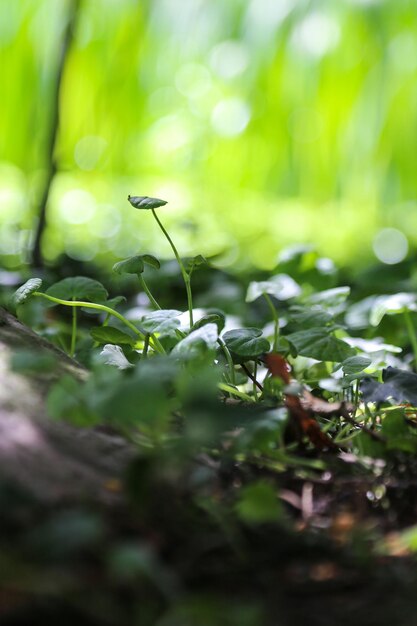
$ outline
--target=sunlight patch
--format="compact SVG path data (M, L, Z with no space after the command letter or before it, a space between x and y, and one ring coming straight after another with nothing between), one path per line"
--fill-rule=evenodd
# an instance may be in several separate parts
M373 243L373 249L376 256L382 263L392 265L401 262L406 256L408 252L408 241L405 235L399 230L392 228L386 228L379 231L375 237Z

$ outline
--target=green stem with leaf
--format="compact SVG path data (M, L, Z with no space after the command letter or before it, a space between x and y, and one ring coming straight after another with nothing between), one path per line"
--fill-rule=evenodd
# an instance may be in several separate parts
M117 311L105 305L82 301L69 301L60 299L41 292L34 292L32 295L36 297L40 297L60 305L72 307L79 307L88 308L100 311L117 318L121 322L142 339L145 340L148 333L145 331L138 329L133 323L128 320L121 314ZM155 351L161 353L165 353L165 350L156 336L151 335L152 341L152 346Z
M184 265L172 240L170 236L164 227L157 215L155 209L152 209L152 213L155 219L163 233L167 239L174 253L176 259L180 268L181 273L183 278L186 289L189 313L190 329L193 325L193 309L192 296L190 276L185 269Z

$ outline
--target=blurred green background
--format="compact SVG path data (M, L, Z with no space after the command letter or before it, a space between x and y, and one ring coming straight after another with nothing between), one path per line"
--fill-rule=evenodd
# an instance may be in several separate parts
M255 264L263 268L273 268L280 250L291 243L314 243L320 252L342 262L364 264L376 256L392 264L402 259L417 242L416 166L417 110L417 12L415 0L82 0L79 5L74 40L66 61L60 97L61 123L55 153L58 169L51 188L43 251L49 263L65 252L75 259L109 264L121 257L140 252L171 256L149 213L132 210L126 199L128 194L158 196L170 202L160 213L183 254L222 254L219 264ZM0 61L1 83L0 114L0 256L4 267L13 268L28 260L36 219L35 210L48 167L47 141L59 53L71 2L63 0L0 0Z

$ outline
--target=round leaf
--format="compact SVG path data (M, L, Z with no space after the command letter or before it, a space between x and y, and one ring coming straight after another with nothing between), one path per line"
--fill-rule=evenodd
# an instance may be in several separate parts
M159 207L167 204L167 201L162 200L157 198L154 198L146 196L132 196L128 195L128 200L134 208L139 209L155 209Z
M247 328L245 329L237 329L227 332L223 335L223 339L230 351L236 355L249 360L262 354L269 351L270 347L269 341L262 336L262 330L255 328Z
M102 303L106 301L108 295L107 291L101 283L91 278L80 276L68 277L52 285L45 293L49 295L64 300L86 300L91 302Z
M142 318L140 323L142 329L149 333L156 333L164 335L173 334L180 325L179 315L181 315L181 311L175 310L166 310L162 309L150 313L143 317Z

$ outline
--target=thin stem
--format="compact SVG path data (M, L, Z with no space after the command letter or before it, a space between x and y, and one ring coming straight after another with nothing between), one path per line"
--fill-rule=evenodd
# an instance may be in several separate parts
M76 341L77 327L77 309L73 307L72 314L72 331L71 335L70 356L74 358L75 352Z
M274 332L273 351L276 352L278 348L279 325L279 320L277 312L275 307L269 295L264 292L263 295L270 309L273 318L274 324Z
M255 398L256 401L258 401L258 397L256 384L257 370L257 363L255 360L254 365L254 370L253 389L253 394Z
M221 347L226 359L229 369L230 378L232 385L236 385L235 370L233 360L230 352L223 340L219 337L217 340L218 343Z
M142 358L147 358L147 355L149 344L150 335L146 333L145 337L144 344L142 352Z
M242 368L250 379L258 388L262 393L263 391L263 387L256 379L245 364L243 362L241 365Z
M154 308L160 310L161 308L157 301L156 301L148 287L142 274L138 274L139 281L143 290L146 294L151 303Z
M176 259L180 268L181 273L185 284L187 294L188 308L189 312L190 328L193 326L193 308L191 286L190 282L190 278L184 267L183 263L173 242L170 236L164 227L157 215L155 209L151 209L154 217L163 233L167 239L174 253Z
M75 307L82 307L102 311L117 318L131 330L142 339L144 339L148 333L139 329L116 310L101 304L79 301L69 301L60 299L41 292L34 292L31 296L41 297L60 305ZM155 335L151 335L154 349L155 350L160 353L165 353L165 350Z
M406 325L409 338L411 344L413 349L414 357L414 361L417 366L417 338L415 330L410 314L408 310L403 310L403 314Z

